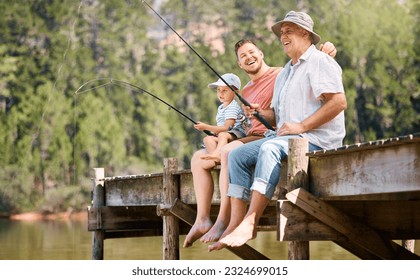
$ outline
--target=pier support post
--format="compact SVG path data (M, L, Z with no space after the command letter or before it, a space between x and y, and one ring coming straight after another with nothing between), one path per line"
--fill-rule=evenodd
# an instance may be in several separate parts
M305 155L308 151L308 140L304 138L298 138L296 139L289 139L288 163L287 180L287 192L291 191L298 188L303 188L308 191L308 168L309 158ZM309 241L289 241L288 244L288 260L309 260Z
M163 260L180 260L179 247L179 222L178 218L172 215L167 216L163 216ZM178 161L174 158L164 159L163 186L163 204L168 205L172 205L179 196L179 187L175 177L174 177L173 173L178 170Z
M103 178L104 180L104 168L94 168L93 189L93 199L92 204L94 208L99 209L103 206L105 206L105 200L104 183ZM104 231L100 229L94 231L92 235L92 260L103 260L104 256ZM99 223L101 222L100 215L98 215L98 219ZM98 229L102 227L102 225L98 225Z

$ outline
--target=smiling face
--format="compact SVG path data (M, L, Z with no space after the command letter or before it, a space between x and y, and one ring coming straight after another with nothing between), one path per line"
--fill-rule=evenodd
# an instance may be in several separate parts
M245 44L238 48L237 52L238 64L247 74L252 75L256 75L261 69L263 65L263 59L264 57L262 51L257 48L254 44L250 43L245 43Z
M293 61L297 60L306 50L310 46L311 42L310 33L307 31L301 28L297 25L292 23L285 23L281 25L280 34L280 40L282 44L284 50L287 55L293 59Z

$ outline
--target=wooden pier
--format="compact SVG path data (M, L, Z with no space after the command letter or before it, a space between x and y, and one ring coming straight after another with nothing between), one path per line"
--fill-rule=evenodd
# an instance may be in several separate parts
M414 252L414 240L420 239L420 133L411 135L346 146L333 150L325 150L308 153L306 139L291 139L287 167L282 169L282 179L277 188L275 196L265 211L257 230L266 230L277 231L277 239L272 242L288 241L289 259L309 259L309 242L319 240L331 240L361 259L420 259ZM154 174L106 177L102 168L96 168L93 180L92 203L88 210L88 230L93 232L92 245L92 259L103 259L104 240L113 238L153 236L159 235L163 236L163 259L179 259L179 235L187 233L195 219L196 205L191 174L190 170L179 170L176 158L164 159L164 169L162 173ZM227 249L243 259L266 259L268 258L248 245ZM212 211L214 218L217 214L221 195L216 191L213 200ZM217 191L219 169L215 168L212 172Z

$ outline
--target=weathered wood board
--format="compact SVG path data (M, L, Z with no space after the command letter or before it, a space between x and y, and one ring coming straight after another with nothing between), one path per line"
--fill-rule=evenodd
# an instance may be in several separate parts
M274 197L261 218L258 230L278 230L278 240L296 242L315 240L331 240L360 257L365 259L388 258L406 258L417 257L392 241L398 239L420 239L420 145L419 133L410 136L347 146L332 150L307 153L309 159L308 178L309 192L298 195L296 202L285 200L291 193L288 184L288 168L282 168L281 180L278 185ZM165 215L159 216L159 207L167 207L174 198L164 200L165 180L178 199L193 209L196 205L192 175L190 170L178 170L174 168L170 172L153 174L111 177L95 176L93 204L88 210L88 230L93 231L97 240L93 242L93 259L103 259L103 239L110 238L133 237L156 235L168 235L163 231ZM211 172L214 183L214 194L212 202L212 218L216 217L220 202L219 181L219 168L214 168ZM192 215L187 223L181 222L177 235L187 232L192 222ZM309 202L314 204L309 208ZM286 160L282 165L287 166Z
M391 141L380 143L373 143L369 145L363 145L345 149L323 153L314 153L309 155L309 189L311 193L320 198L352 199L352 195L356 199L412 199L419 199L420 183L420 138L416 137L402 141Z
M162 173L142 175L132 175L113 177L107 177L104 179L105 193L105 206L129 206L152 205L157 205L162 203L163 177ZM193 205L197 203L194 192L192 170L186 169L173 172L174 179L179 181L179 192L180 198L184 203ZM211 172L214 184L214 192L212 204L220 204L219 177L219 168L213 168ZM284 198L287 174L287 169L283 167L281 179L276 190L273 200L274 201L283 196ZM287 167L287 162L282 163Z
M324 200L330 205L342 211L358 221L376 230L383 237L387 239L420 239L420 201L341 201L335 200L329 201ZM305 212L286 199L278 201L278 215L279 233L278 240L283 241L300 241L331 240L336 241L345 238L330 227L320 222L311 215Z

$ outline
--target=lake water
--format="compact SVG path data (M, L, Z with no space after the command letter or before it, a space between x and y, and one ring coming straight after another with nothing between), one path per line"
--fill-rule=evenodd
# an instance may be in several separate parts
M92 244L92 233L87 230L87 220L47 221L13 221L5 219L0 219L0 260L91 260ZM105 240L104 249L104 259L111 260L162 260L162 237L142 237L140 238L131 238L109 239ZM287 260L287 242L277 242L275 232L259 232L256 240L251 240L248 244L271 259L281 260ZM331 260L352 260L357 258L332 242L310 242L310 258L316 260L326 259ZM240 259L227 250L223 250L215 252L207 252L207 245L196 242L191 248L185 249L181 247L180 252L181 259L186 260L194 259L207 260L235 260ZM420 254L420 247L417 241L415 253ZM181 244L186 236L181 236L180 240Z

